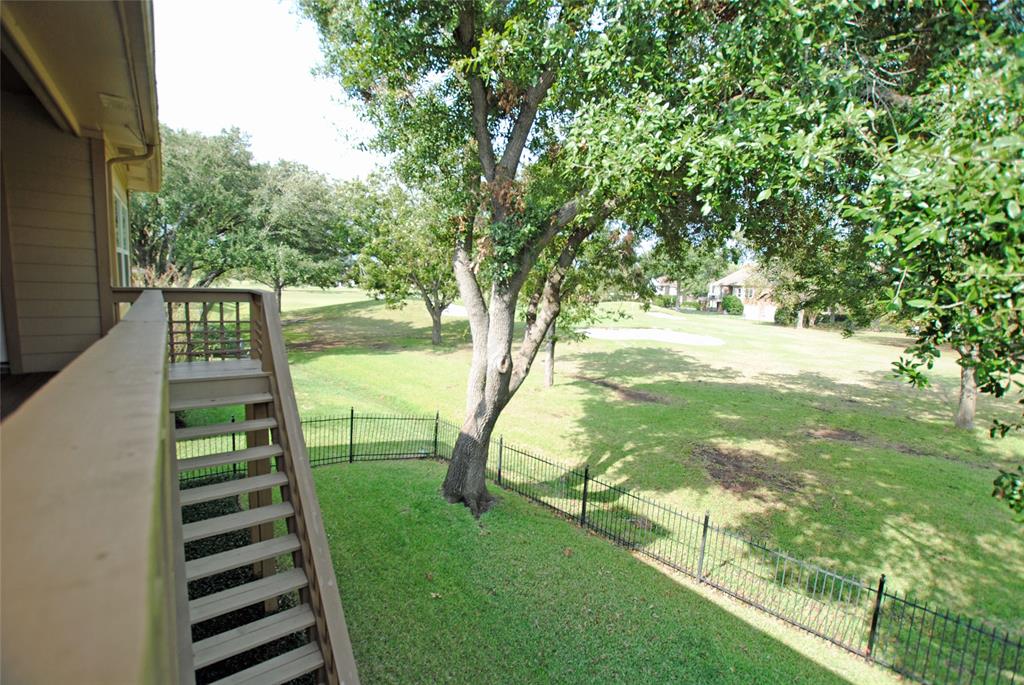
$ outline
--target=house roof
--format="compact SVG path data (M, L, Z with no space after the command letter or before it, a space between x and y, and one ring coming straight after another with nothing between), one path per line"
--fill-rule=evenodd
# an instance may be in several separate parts
M748 266L744 266L709 284L711 286L724 286L743 285L750 279L750 270Z
M106 0L99 2L75 2L4 0L0 8L3 32L2 50L4 55L50 114L59 127L77 136L103 137L112 157L149 156L126 164L129 189L157 190L160 180L159 129L157 110L152 4L148 1Z
M731 286L750 285L760 287L768 285L767 281L754 264L748 264L713 282L709 283L709 287L714 286Z

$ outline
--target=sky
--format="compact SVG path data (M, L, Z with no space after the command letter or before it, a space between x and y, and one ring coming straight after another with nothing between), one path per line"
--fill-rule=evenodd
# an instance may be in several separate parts
M252 152L258 161L273 162L282 159L297 161L340 180L364 177L383 162L380 156L357 149L372 133L372 128L360 121L337 82L311 74L320 61L318 33L312 23L296 15L290 0L158 0L154 4L156 65L159 115L165 125L213 134L233 125L250 134Z

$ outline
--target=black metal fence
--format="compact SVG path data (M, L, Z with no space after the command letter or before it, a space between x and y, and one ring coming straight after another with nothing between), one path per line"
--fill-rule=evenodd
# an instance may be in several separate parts
M885 575L872 585L793 557L765 543L712 522L709 512L696 517L640 496L590 475L589 465L570 469L505 442L500 436L492 440L487 476L496 484L572 518L585 527L778 618L919 682L973 685L1024 684L1024 636L997 629L979 620L916 602L888 588ZM450 459L460 427L437 416L389 416L356 414L353 410L346 416L303 419L302 424L312 466L347 462L429 458ZM179 459L244 447L244 433L179 443ZM244 468L231 465L185 475L192 478Z

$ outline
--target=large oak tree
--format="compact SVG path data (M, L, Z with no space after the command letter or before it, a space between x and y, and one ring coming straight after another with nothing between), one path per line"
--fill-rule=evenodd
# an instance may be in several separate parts
M482 513L492 502L484 481L490 435L500 414L527 377L538 350L560 312L566 285L588 268L587 249L630 255L635 240L671 239L712 246L733 233L745 212L776 196L799 198L807 186L858 184L873 164L869 150L892 128L883 110L898 106L919 77L944 60L977 12L928 4L863 9L851 3L687 2L680 0L524 0L442 3L407 0L299 0L300 7L319 27L327 74L337 77L378 131L375 146L394 155L399 172L458 182L462 212L450 235L453 269L468 313L473 343L465 417L443 487L445 497ZM778 239L780 231L800 228L767 224L744 232L755 247ZM526 320L516 343L516 311Z

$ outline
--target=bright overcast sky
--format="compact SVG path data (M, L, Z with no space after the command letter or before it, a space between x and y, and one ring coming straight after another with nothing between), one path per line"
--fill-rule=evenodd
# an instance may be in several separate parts
M340 102L344 96L338 83L311 75L320 58L318 36L314 26L294 13L291 0L159 0L155 1L156 61L160 120L166 125L212 134L233 125L250 134L253 153L259 161L295 160L339 179L367 176L379 162L379 157L357 149L370 132L350 107Z

